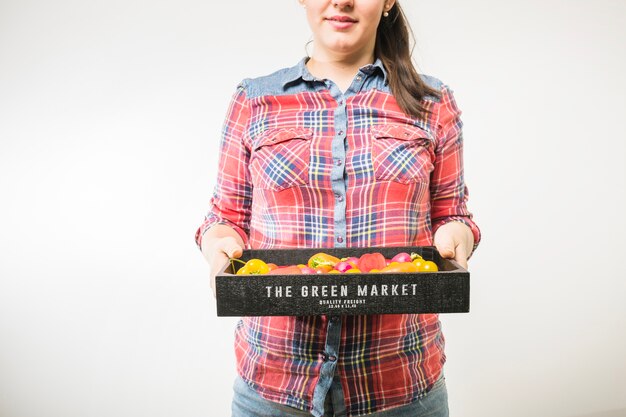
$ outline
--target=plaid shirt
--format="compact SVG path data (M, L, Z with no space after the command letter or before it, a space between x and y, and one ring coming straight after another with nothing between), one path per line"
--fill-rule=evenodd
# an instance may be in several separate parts
M441 98L428 97L423 100L430 113L423 121L404 114L391 94L381 61L362 67L345 93L330 81L317 79L307 71L304 59L297 65L260 78L243 80L234 95L223 127L218 177L209 212L195 235L198 245L205 230L218 223L233 227L250 248L353 247L431 245L433 232L447 221L458 220L471 227L477 245L481 236L466 207L468 193L463 179L461 115L449 88L433 77L422 76L426 83L441 92ZM263 398L322 415L324 398L334 377L340 380L349 416L362 415L411 403L426 393L439 377L445 360L443 334L436 314L363 316L245 317L237 325L235 346L238 372Z

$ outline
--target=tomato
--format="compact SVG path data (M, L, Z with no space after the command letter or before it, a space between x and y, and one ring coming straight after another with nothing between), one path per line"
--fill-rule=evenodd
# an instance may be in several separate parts
M275 269L279 267L274 263L268 263L267 265L270 271L274 270Z
M372 269L383 269L386 265L386 260L384 256L380 253L376 252L377 253L368 253L364 254L359 258L358 265L358 269L363 272L367 273Z
M271 271L270 270L267 264L263 261L259 259L250 259L243 267L247 267L249 275L250 274L266 274Z
M438 268L436 264L432 261L424 261L418 268L419 272L437 272Z
M418 267L418 269L420 268L425 261L424 259L420 257L421 258L417 258L412 261L413 264Z

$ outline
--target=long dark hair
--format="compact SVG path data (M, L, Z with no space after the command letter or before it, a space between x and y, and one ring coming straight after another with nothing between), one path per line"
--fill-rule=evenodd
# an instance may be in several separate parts
M388 74L388 78L391 91L402 110L409 115L419 119L424 118L429 112L421 100L428 95L439 97L439 92L427 86L418 74L413 64L411 57L410 36L413 35L405 15L397 0L393 7L388 11L389 15L382 18L377 30L375 50L375 55L380 58Z

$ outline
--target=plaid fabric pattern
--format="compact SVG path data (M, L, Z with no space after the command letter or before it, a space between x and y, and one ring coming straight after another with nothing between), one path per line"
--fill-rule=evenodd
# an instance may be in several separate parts
M434 230L446 222L456 220L470 225L477 245L481 234L466 206L467 192L463 177L462 148L462 125L452 93L445 85L440 85L441 99L424 99L431 113L422 121L405 115L385 86L384 69L363 74L368 82L343 95L335 88L326 88L307 74L301 62L299 76L282 78L280 85L296 84L300 87L293 92L267 87L266 91L252 80L242 83L233 96L223 128L217 183L206 218L195 234L197 243L208 228L218 223L234 227L250 248L353 247L431 245ZM437 379L445 362L444 341L437 315L345 316L341 318L341 337L336 372L340 378L349 415L361 415L410 403L425 393ZM310 410L323 363L328 320L326 316L312 317L245 317L237 325L235 346L238 373L265 398L305 410Z

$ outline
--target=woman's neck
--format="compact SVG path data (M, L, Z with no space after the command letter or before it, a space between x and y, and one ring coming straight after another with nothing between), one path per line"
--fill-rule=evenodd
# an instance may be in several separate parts
M373 53L370 55L363 55L355 57L340 57L342 58L314 55L308 60L306 65L310 73L317 78L331 80L340 87L343 92L347 89L360 68L375 61Z

